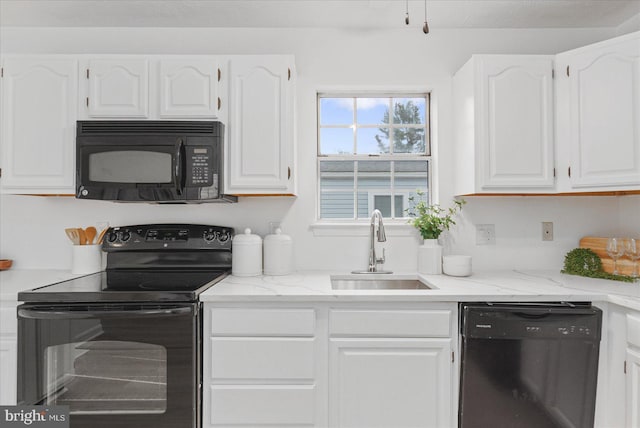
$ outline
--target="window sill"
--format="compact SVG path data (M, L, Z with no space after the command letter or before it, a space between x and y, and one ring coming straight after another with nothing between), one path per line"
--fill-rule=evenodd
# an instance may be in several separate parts
M310 229L315 236L324 237L341 237L350 236L355 237L364 236L368 236L370 232L370 222L368 220L359 222L353 221L344 221L340 222L320 221L310 225ZM403 221L390 221L384 223L385 231L386 235L394 237L400 236L407 237L413 236L415 237L419 236L417 230L412 226Z

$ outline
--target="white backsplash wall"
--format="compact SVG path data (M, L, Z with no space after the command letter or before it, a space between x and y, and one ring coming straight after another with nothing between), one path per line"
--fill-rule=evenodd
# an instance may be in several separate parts
M368 238L346 229L333 236L316 236L309 226L316 221L316 92L335 90L432 90L433 112L433 150L438 159L434 166L436 186L433 191L446 206L452 197L452 168L456 163L450 143L453 139L451 76L473 53L513 53L552 54L616 36L616 29L464 30L435 30L426 37L417 27L378 31L315 29L233 29L21 28L0 28L0 53L11 53L294 54L297 68L297 163L298 197L241 198L238 204L166 205L132 204L79 200L64 197L0 196L0 258L14 258L16 268L51 268L68 269L70 265L70 244L64 234L64 227L89 225L99 221L108 221L113 225L159 222L207 223L234 227L239 234L247 226L262 235L267 234L269 221L281 221L284 231L294 238L295 266L299 269L333 269L346 271L365 268L367 261ZM473 254L475 269L502 268L560 268L565 252L576 246L581 235L618 232L624 223L637 225L638 198L632 197L530 197L476 198L469 198L458 227L446 237L447 253ZM386 268L398 271L415 270L418 240L409 227L396 233L391 227L388 235ZM476 246L474 223L495 223L496 246ZM555 241L542 243L540 221L554 221Z

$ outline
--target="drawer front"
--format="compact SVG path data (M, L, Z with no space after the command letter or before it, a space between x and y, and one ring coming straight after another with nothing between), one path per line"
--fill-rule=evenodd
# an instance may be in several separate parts
M266 381L286 383L292 381L305 381L312 382L314 378L315 354L315 340L303 338L219 338L211 338L211 378L216 381L252 381L257 382Z
M244 386L215 385L211 387L209 420L212 425L238 425L255 427L265 425L276 427L289 426L313 426L315 418L315 390L313 386L309 385L281 386L282 385Z
M640 314L638 315L627 315L627 342L633 346L640 347Z
M315 311L311 309L247 309L213 308L210 313L211 329L211 335L217 336L313 336L315 332Z
M451 311L447 310L331 310L330 315L330 335L335 336L410 337L451 337Z
M0 308L0 336L15 336L17 333L17 327L16 308L15 306L9 307L4 306Z

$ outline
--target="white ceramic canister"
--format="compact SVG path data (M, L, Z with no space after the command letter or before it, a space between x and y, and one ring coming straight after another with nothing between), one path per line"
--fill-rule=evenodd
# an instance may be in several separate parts
M232 274L235 276L258 276L262 274L262 240L259 235L251 234L251 228L246 228L243 234L238 234L233 237L232 246Z
M437 239L424 239L423 243L424 244L418 247L418 272L424 274L442 274L442 255L443 247L439 245Z
M277 228L275 233L265 236L264 243L264 275L286 275L292 273L292 262L293 254L292 241L291 237L282 233L281 229Z

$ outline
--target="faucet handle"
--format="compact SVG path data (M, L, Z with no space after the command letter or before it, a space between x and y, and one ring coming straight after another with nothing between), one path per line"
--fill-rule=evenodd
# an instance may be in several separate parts
M375 260L376 264L384 264L386 259L385 254L385 250L383 247L382 252L382 257Z

